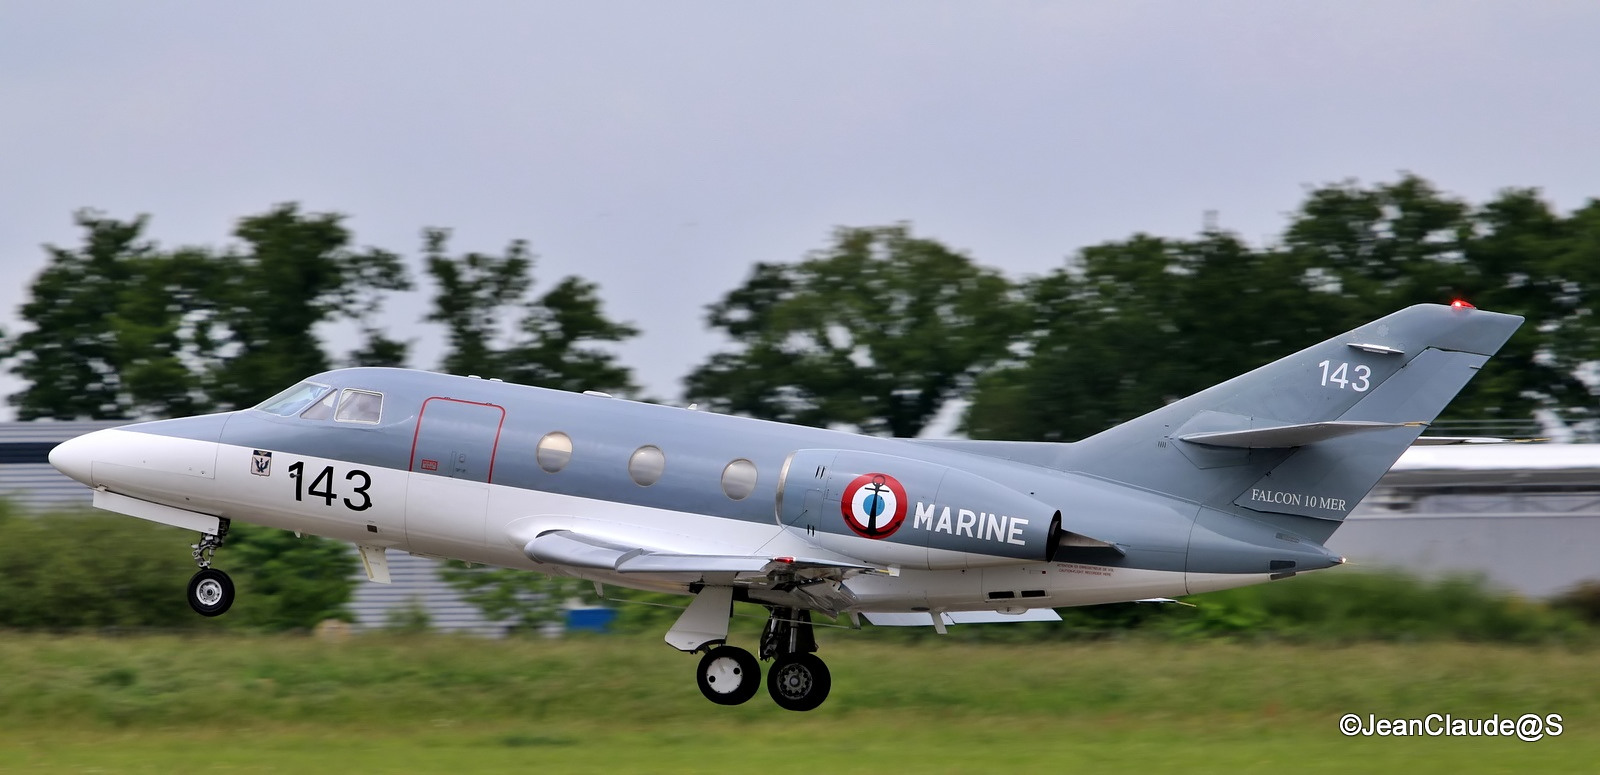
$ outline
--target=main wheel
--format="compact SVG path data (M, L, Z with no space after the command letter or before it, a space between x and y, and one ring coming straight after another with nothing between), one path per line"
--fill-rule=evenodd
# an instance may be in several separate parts
M697 672L697 683L704 696L715 703L723 705L738 705L750 700L760 688L760 665L754 656L744 649L723 645L710 650L700 661Z
M821 705L828 695L831 685L831 676L824 662L812 653L796 653L778 656L768 672L767 683L768 690L774 701L782 708L793 711L809 711Z
M235 594L233 582L227 574L214 568L207 568L199 571L192 577L188 585L187 593L188 601L193 610L204 616L213 617L224 613L231 607Z

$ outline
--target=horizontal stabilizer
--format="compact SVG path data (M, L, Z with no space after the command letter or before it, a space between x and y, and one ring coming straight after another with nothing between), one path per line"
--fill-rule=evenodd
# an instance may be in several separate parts
M623 573L764 573L776 570L824 569L855 570L879 570L874 566L830 560L752 555L696 554L665 551L629 545L568 530L557 530L542 534L526 544L524 554L536 562L567 567L612 570Z
M1270 449L1299 447L1354 434L1425 425L1425 423L1407 422L1341 421L1326 421L1237 430L1191 433L1177 437L1182 441L1216 447L1255 449Z
M1042 621L1061 621L1061 616L1051 608L1034 608L1015 614L1009 614L996 611L943 612L936 614L939 618L939 625ZM865 612L860 615L873 625L880 626L929 626L935 624L933 613L885 613Z

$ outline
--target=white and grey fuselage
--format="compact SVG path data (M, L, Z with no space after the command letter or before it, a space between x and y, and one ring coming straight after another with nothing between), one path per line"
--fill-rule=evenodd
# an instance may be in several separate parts
M81 436L51 453L54 465L137 515L186 526L182 514L237 520L417 554L575 576L635 588L691 592L706 585L733 586L746 600L828 612L1019 611L1177 596L1244 585L1338 564L1321 542L1521 320L1510 316L1415 306L1077 444L927 441L878 438L610 398L400 369L362 368L327 371L255 409L125 426ZM1329 382L1331 363L1352 375Z

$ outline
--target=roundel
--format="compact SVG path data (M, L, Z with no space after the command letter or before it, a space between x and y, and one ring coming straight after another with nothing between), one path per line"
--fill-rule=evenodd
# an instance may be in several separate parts
M844 489L841 500L841 511L847 525L857 534L868 538L881 539L893 535L903 522L907 511L907 498L903 486L894 478L882 473L867 473L856 478Z

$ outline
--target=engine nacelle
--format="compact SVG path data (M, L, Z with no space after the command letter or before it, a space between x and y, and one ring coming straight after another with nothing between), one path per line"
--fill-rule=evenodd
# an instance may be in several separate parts
M1059 541L1061 513L1032 497L988 479L945 466L902 457L847 450L816 449L793 452L781 471L777 499L777 519L815 545L869 562L910 568L947 569L1050 560Z

